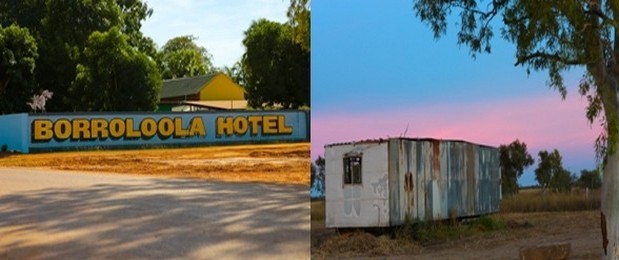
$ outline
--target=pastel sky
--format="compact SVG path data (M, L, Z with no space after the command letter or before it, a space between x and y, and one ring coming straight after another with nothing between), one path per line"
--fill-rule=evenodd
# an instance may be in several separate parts
M160 49L168 40L178 36L192 35L197 37L196 43L206 48L213 57L212 62L215 67L231 66L240 59L245 51L242 41L244 37L244 33L249 27L253 21L262 18L278 22L287 22L286 14L289 4L288 0L230 0L226 1L216 0L145 0L149 7L154 11L152 16L142 23L142 32L153 39Z
M599 123L589 124L585 117L586 99L578 95L577 86L583 69L575 69L564 74L569 96L563 101L558 92L546 86L546 72L532 72L529 76L523 67L514 67L515 46L498 37L492 43L492 54L482 54L472 59L466 46L458 46L456 42L456 20L450 22L446 35L436 41L429 27L421 23L414 13L412 0L377 1L373 0L340 0L336 1L314 0L312 7L312 159L323 154L325 144L366 139L405 136L464 140L498 147L518 139L525 142L536 160L536 164L528 169L520 180L521 185L535 185L533 170L537 166L537 151L557 149L562 153L564 166L574 174L583 169L592 169L596 165L593 144L600 131ZM495 35L500 35L497 24Z

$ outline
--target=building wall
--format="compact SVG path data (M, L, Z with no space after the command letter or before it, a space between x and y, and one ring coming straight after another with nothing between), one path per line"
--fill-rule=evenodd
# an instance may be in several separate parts
M8 150L14 151L18 151L24 153L28 153L29 151L28 142L29 144L29 133L24 129L28 129L28 114L24 113L19 114L1 115L0 118L0 147L6 145Z
M209 81L206 85L200 92L199 96L201 101L202 100L244 100L244 89L238 85L233 82L233 81L223 74L219 74Z
M377 143L357 144L327 147L325 151L326 169L325 177L326 187L325 195L326 205L326 227L358 227L389 226L389 198L387 155L388 142ZM345 155L351 152L362 153L362 185L343 184L343 176L344 172L343 159Z
M89 113L49 113L4 115L0 116L0 146L6 143L8 150L18 150L24 153L30 152L98 148L136 148L170 146L211 145L276 142L301 142L309 140L309 111L286 110L284 111L246 111L163 113L141 112Z

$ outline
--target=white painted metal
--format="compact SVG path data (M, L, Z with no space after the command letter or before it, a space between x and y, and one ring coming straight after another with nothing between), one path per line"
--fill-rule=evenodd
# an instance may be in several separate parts
M388 199L389 195L388 180L388 142L373 142L371 143L349 144L328 147L325 151L326 170L325 175L326 189L325 193L326 207L326 227L380 227L389 226L389 204ZM344 172L343 159L347 153L355 153L362 154L362 185L343 184L343 176Z

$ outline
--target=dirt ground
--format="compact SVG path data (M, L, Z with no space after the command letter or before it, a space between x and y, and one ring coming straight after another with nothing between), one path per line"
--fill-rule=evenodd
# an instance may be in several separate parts
M312 259L355 258L408 259L518 259L520 248L526 247L560 243L570 243L571 248L570 259L600 259L602 252L602 241L601 237L599 211L580 211L576 212L529 213L513 213L501 214L497 216L506 223L508 227L502 230L478 234L473 236L449 241L434 242L429 244L421 244L413 242L405 242L392 239L385 235L375 236L362 231L355 231L351 233L339 233L332 229L326 229L323 221L312 221L311 231L312 235Z
M293 143L291 144L277 144L245 145L187 148L128 150L64 152L32 154L0 154L0 167L21 167L98 172L140 174L152 176L159 176L206 179L220 181L298 184L309 185L310 158L310 143Z

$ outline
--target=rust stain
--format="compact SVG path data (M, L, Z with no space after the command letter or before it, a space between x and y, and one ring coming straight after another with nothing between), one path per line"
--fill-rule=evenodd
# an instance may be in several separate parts
M407 172L405 175L404 186L404 190L408 192L409 202L409 210L415 206L414 201L414 186L411 172Z
M438 140L434 140L432 141L433 147L433 153L432 157L433 169L433 179L435 180L439 179L440 173L440 141Z
M606 218L603 212L600 212L601 216L601 225L603 242L604 254L606 257L607 253L607 248L609 241L607 237L607 236Z
M466 145L465 149L466 157L466 180L467 186L466 190L467 204L468 214L473 215L475 214L475 197L477 193L476 181L477 177L475 166L476 156L475 151L475 147L472 145Z

